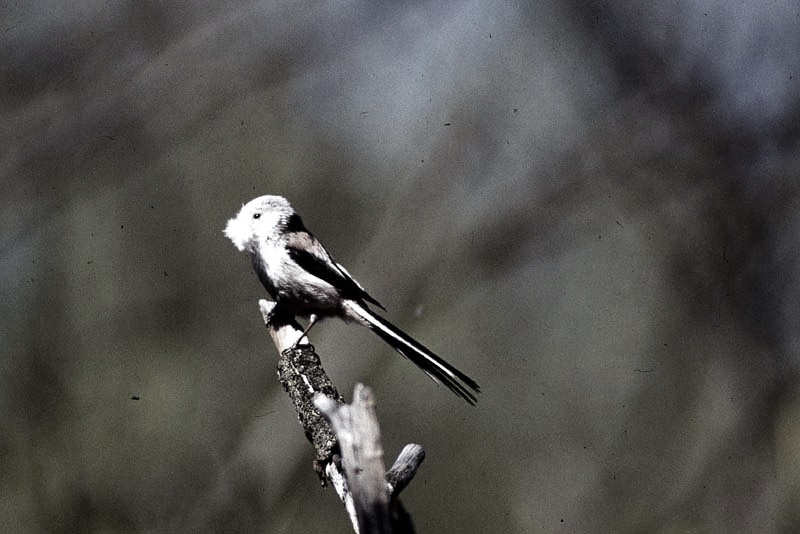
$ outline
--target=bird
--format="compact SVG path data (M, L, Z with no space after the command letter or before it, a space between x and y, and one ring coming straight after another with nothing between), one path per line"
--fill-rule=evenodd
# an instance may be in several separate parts
M238 214L227 222L223 233L238 250L249 254L255 272L275 304L273 316L308 318L308 324L298 341L321 319L335 317L367 327L395 350L415 364L436 382L443 384L459 397L474 406L481 388L475 381L371 309L370 304L386 312L384 307L363 288L342 265L338 263L316 237L307 230L301 218L285 197L274 195L263 195L243 204Z

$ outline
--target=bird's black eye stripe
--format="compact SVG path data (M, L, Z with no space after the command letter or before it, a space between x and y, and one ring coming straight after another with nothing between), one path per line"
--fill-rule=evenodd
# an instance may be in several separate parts
M254 213L253 216L254 219L259 219L261 215L261 213Z

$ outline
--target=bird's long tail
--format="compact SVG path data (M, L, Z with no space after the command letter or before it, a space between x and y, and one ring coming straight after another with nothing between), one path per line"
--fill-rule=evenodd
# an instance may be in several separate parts
M352 300L345 300L348 314L356 321L368 327L392 347L415 364L437 382L442 383L454 393L473 406L477 401L475 394L481 392L478 384L465 374L454 367L385 319L375 314L364 305Z

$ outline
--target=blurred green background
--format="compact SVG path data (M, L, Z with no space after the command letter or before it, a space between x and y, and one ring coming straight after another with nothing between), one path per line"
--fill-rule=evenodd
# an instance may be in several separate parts
M351 532L334 492L320 489L310 465L314 458L275 375L275 354L255 304L265 295L246 259L221 234L225 223L249 199L267 193L289 197L311 231L389 311L386 316L476 379L484 388L477 408L469 408L359 327L330 321L314 329L311 337L339 388L348 398L357 380L374 388L389 464L408 441L423 444L428 458L403 498L420 532L797 532L800 528L800 395L798 389L800 314L800 62L800 9L796 2L531 2L51 2L0 2L0 351L0 531L8 532Z

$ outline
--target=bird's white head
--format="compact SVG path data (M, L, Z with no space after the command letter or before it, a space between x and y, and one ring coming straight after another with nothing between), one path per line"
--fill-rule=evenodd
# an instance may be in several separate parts
M233 218L229 220L223 232L240 251L255 252L260 241L275 239L279 236L278 230L281 223L286 221L294 212L289 202L281 196L268 195L258 197L243 205L238 214Z

